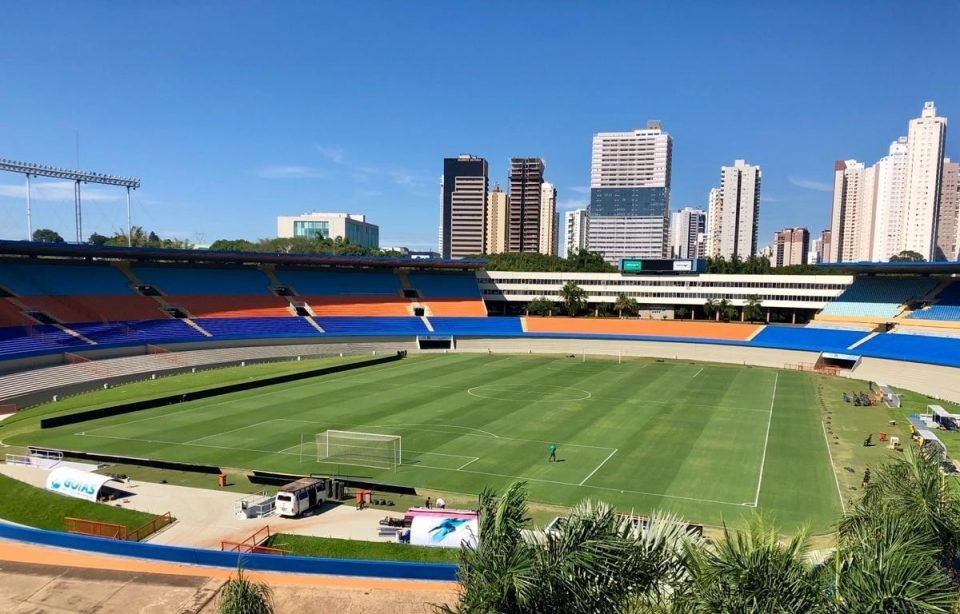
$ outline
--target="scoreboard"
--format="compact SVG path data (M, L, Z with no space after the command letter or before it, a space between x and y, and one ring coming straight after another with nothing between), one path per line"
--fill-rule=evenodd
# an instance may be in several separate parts
M620 259L620 269L621 273L635 274L700 273L705 269L705 260L695 259Z

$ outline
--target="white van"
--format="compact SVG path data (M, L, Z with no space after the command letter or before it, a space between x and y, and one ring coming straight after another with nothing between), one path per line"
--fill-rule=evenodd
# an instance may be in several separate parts
M297 517L327 500L331 495L330 490L331 480L320 478L302 478L281 487L278 491L275 508L277 515L284 517Z

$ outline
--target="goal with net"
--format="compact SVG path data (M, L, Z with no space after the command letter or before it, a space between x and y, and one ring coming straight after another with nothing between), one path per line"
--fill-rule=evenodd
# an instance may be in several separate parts
M396 469L402 462L402 447L401 436L362 432L335 430L327 430L316 435L317 461L383 469Z

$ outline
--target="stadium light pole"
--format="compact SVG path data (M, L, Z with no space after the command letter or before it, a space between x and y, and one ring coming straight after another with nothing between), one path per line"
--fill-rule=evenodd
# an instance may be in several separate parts
M32 228L32 213L31 190L30 174L26 173L27 218L28 233L27 238L28 242L32 240L33 233Z
M127 218L127 233L128 247L132 247L132 236L131 213L131 188L128 184L126 187L126 196Z

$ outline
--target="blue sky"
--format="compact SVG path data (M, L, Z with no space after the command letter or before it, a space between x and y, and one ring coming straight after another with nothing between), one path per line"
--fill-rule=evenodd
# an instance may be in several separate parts
M741 157L763 168L761 244L779 227L805 224L815 233L827 225L834 159L877 160L928 100L936 100L940 114L960 120L960 60L957 43L960 3L934 2L921 11L904 2L643 3L501 2L479 3L20 2L6 5L0 31L0 157L76 167L75 134L79 131L81 168L142 178L134 203L134 222L161 234L206 243L218 238L255 238L275 235L275 216L313 210L362 212L381 227L381 244L435 247L442 158L468 152L488 158L492 181L504 182L509 156L542 156L565 209L587 203L592 133L641 127L657 118L674 139L672 206L705 206L707 191L719 182L719 167ZM72 238L72 193L69 185L36 185L34 227L51 227ZM84 230L107 233L124 225L122 191L87 185ZM22 176L0 174L0 238L23 238L26 233ZM948 133L947 154L960 155Z

